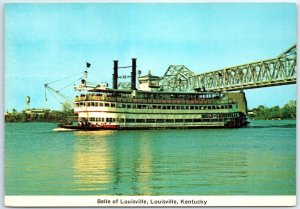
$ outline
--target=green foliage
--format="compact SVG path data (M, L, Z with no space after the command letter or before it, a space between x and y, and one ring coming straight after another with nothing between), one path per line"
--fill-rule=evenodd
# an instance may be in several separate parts
M265 106L261 105L256 108L252 109L250 112L254 113L253 114L249 116L252 117L254 119L296 119L296 102L295 100L291 100L281 108L278 105L270 108Z
M5 116L5 122L64 122L70 122L68 118L70 117L68 116L74 116L73 109L67 109L67 108L63 111L56 111L58 110L47 111L43 114L29 114L25 112L27 111L21 111L23 112L19 113L14 109L13 109L12 113L6 113Z

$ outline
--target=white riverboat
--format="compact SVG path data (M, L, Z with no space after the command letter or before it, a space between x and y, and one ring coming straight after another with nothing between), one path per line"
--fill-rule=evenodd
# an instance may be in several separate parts
M246 117L247 105L244 92L226 93L201 91L199 92L169 92L161 91L160 86L160 77L151 75L151 72L147 75L138 77L138 88L136 88L136 59L132 59L131 90L126 90L118 89L118 61L114 61L113 88L108 88L107 83L93 87L88 86L86 80L86 76L82 79L81 84L74 88L79 93L75 98L74 112L78 117L78 126L66 126L63 128L89 130L114 129L122 130L123 129L149 129L172 128L209 128L242 127L248 124Z

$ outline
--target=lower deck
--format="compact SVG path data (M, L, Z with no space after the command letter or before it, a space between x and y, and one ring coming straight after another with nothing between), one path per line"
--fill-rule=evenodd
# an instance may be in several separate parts
M245 125L246 119L243 113L213 114L209 114L177 115L151 115L131 114L115 115L117 114L108 113L104 114L102 113L101 117L91 117L87 117L88 115L79 114L78 125L80 127L89 127L111 129L144 129L167 128L189 128L212 127L220 127L241 126Z

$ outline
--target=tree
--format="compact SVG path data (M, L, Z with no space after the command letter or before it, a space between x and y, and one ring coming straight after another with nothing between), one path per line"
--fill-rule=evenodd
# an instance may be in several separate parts
M62 105L62 109L63 113L69 113L72 109L72 105L68 102L63 102Z

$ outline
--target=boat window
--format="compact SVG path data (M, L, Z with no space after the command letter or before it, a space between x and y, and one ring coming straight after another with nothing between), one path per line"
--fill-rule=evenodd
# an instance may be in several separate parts
M163 119L156 119L156 122L159 123L164 123L166 121Z
M100 107L103 107L103 103L101 101L99 104Z
M175 119L175 122L183 122L183 119Z
M203 113L202 118L208 118L210 116L208 114L204 114Z
M232 105L229 105L229 109L233 108L232 107Z
M190 106L190 109L193 110L194 108L194 106Z
M155 123L155 119L146 119L146 122L149 123Z
M159 105L158 104L157 109L161 109L161 106Z
M176 106L172 106L171 105L172 109L176 109Z
M131 105L129 104L127 104L127 108L131 108Z
M136 109L134 108L138 107L134 104L133 106L132 104L132 108Z
M132 119L128 118L127 117L126 122L130 122L128 123L133 122L134 124L135 120L136 119Z
M109 107L109 103L105 103L105 107Z
M117 105L115 103L111 103L111 107L115 107Z
M126 108L126 104L122 104L122 108Z
M167 106L167 109L171 109L171 106Z
M147 105L142 105L142 109L147 109Z
M208 109L211 109L211 106L208 106Z
M214 106L212 106L212 109L216 109L216 107Z
M113 122L113 118L106 118L106 122L110 122L109 123Z
M137 108L140 109L141 109L142 106L141 105L137 105Z
M145 123L145 119L136 119L136 122L139 123Z
M193 119L186 119L183 121L188 122L193 122Z
M174 121L174 119L166 119L167 124L168 122L173 123Z

